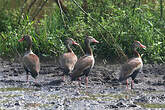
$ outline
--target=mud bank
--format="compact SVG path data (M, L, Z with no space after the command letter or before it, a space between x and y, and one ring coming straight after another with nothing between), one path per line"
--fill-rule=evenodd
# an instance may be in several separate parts
M118 109L122 109L133 110L131 109L137 110L153 108L165 108L165 64L145 64L143 69L143 73L138 74L135 82L135 86L134 90L126 90L126 86L124 83L120 83L117 81L120 65L116 64L115 65L105 64L96 64L92 70L89 76L89 84L87 88L84 84L84 78L82 78L82 84L80 88L76 81L71 83L69 76L65 82L62 82L62 73L57 64L53 63L41 63L41 70L40 74L38 78L38 85L34 84L34 80L31 76L29 84L26 81L26 74L20 63L11 62L0 59L0 110L7 109L16 109L20 110L27 109L27 110L31 109L33 110L37 109L45 110L49 109L66 110L89 110Z

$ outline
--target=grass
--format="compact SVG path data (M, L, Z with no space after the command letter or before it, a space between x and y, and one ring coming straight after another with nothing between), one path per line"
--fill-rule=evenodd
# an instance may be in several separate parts
M123 94L86 94L90 97L94 97L107 98L112 98L116 99L125 98L125 95Z
M18 97L22 95L18 95L14 94L16 95L12 94L8 94L10 95L3 95L3 97L9 98Z
M70 100L75 101L88 100L100 100L98 98L94 97L83 96L81 97L75 97L70 99Z
M144 108L165 108L165 104L158 104L152 103L154 104L142 103L137 103L137 105L139 105L143 107Z
M72 101L76 101L79 100L77 101L85 100L89 100L102 101L111 101L115 99L127 98L126 97L126 95L124 94L85 94L88 96L83 96L71 98Z
M47 104L35 103L27 103L23 106L26 108L32 107L33 108L39 108L37 107L41 108L39 107L45 108L46 107L47 108L53 106L52 104Z
M153 94L157 94L164 93L165 91L161 90L157 91L153 91L155 90L151 91L145 90L144 93L151 94L152 93Z
M9 102L11 100L7 99L5 100L1 100L0 103L3 103L1 104Z
M0 88L1 93L2 92L15 91L35 91L35 89L27 88L23 88L15 87L12 87L8 88Z
M77 100L81 101L79 100L88 100L103 101L110 101L114 99L119 99L128 97L127 96L127 94L126 93L116 94L97 94L87 93L84 91L79 92L83 95L87 95L85 96L83 96L71 98L71 100L76 101Z
M55 94L50 94L52 95L48 95L47 97L57 99L61 97Z
M38 107L42 105L39 103L27 103L23 106L26 107L35 107L33 108Z
M164 54L165 48L165 33L164 29L165 19L165 13L160 21L160 15L159 2L155 3L148 1L147 4L143 3L135 4L135 1L127 0L125 3L121 1L111 1L107 0L94 2L94 0L89 0L88 5L89 9L87 10L88 16L84 15L82 11L71 1L64 1L69 11L65 16L64 14L65 24L61 17L61 11L57 5L53 4L53 8L49 14L49 17L46 12L45 17L35 21L31 21L31 16L29 15L25 16L20 20L20 24L18 24L20 14L21 14L19 9L10 9L4 8L0 13L1 24L0 29L0 56L10 58L17 57L19 53L24 54L26 45L23 43L18 43L18 39L19 39L25 34L30 34L33 38L33 52L39 56L50 57L60 56L59 55L66 51L64 44L65 39L68 37L74 38L84 49L84 35L91 35L101 42L97 45L92 45L95 57L109 61L116 60L122 60L123 56L121 53L125 53L128 57L132 57L132 48L131 46L134 40L139 40L142 44L146 45L147 49L145 50L137 50L143 55L143 59L145 63L161 63L165 62L165 58ZM78 57L82 55L81 51L78 47L74 47L74 51ZM83 5L82 0L77 0L78 4ZM90 19L92 16L96 22Z

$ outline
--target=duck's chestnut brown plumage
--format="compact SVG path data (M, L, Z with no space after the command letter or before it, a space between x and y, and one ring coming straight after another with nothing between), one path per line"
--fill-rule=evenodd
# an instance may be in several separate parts
M28 74L31 73L31 76L36 79L36 78L39 74L40 68L40 64L39 57L35 54L33 53L31 47L32 49L32 37L28 35L24 35L20 40L18 40L19 42L26 41L28 48L27 46L27 50L24 55L22 60L23 66L26 72L27 78L26 77L28 83Z
M93 68L95 60L94 62L94 59L92 49L91 50L90 43L94 42L92 43L99 43L96 39L90 36L87 36L85 39L85 44L86 48L85 51L85 55L80 58L75 65L75 66L71 75L71 79L72 81L75 80L84 75L86 76L86 86L88 83L88 75L91 69L92 68Z
M130 77L132 78L131 87L133 90L133 84L136 77L138 73L142 71L143 63L140 55L137 51L136 49L139 47L142 48L146 48L146 46L142 45L139 41L135 41L133 45L134 53L135 57L134 57L130 59L128 59L128 61L124 64L122 65L120 73L119 80L120 81L126 80L127 86L128 89L128 78Z
M62 68L63 72L63 82L65 79L65 75L66 75L70 74L73 69L75 64L76 64L77 60L77 57L72 50L70 46L73 45L79 45L79 44L75 42L72 38L67 38L67 40L65 42L67 50L67 53L64 53L64 54L60 56L60 60L59 60L61 68Z

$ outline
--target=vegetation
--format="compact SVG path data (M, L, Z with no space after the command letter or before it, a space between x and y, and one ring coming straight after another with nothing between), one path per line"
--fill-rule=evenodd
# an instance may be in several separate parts
M141 103L136 103L139 105L145 108L165 108L165 104L153 104L151 103L152 104L145 103L147 104Z
M163 0L158 1L152 0L153 1L139 0L97 0L76 0L64 1L56 2L59 0L50 1L44 0L43 5L46 4L45 8L43 8L41 12L37 10L35 6L30 3L22 2L18 2L18 8L8 8L1 6L0 13L0 55L12 58L20 53L24 53L24 44L16 42L22 35L27 34L31 35L33 38L33 50L37 55L42 56L49 56L47 57L57 56L65 51L65 47L63 42L66 37L72 37L84 47L83 43L84 39L84 36L89 35L93 36L102 43L96 45L92 45L94 52L95 56L100 59L104 59L108 61L114 61L111 59L115 59L117 61L123 58L125 54L131 57L132 53L131 46L134 40L138 40L147 47L146 50L138 50L143 54L143 58L146 63L161 63L165 61L165 57L164 53L165 49L165 19L164 8L165 4ZM78 47L73 48L80 57L82 53ZM4 0L2 4L10 4L11 0ZM33 8L28 8L31 4Z

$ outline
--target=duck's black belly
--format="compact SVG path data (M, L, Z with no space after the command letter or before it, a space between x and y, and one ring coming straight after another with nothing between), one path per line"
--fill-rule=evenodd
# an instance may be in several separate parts
M140 71L140 69L138 69L134 71L130 76L132 79L133 81L135 79L137 75Z

